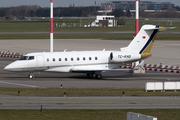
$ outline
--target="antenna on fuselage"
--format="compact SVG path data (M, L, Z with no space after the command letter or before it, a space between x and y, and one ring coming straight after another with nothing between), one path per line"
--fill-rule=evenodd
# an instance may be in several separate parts
M51 0L51 4L50 7L51 7L50 10L51 8L50 13L50 52L53 52L53 0Z

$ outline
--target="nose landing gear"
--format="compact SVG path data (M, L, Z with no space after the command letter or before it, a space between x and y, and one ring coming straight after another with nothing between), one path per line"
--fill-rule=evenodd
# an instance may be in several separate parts
M92 73L88 73L87 76L89 78L93 78L94 74Z
M29 76L28 74L28 79L34 79L34 73L32 72L30 72Z

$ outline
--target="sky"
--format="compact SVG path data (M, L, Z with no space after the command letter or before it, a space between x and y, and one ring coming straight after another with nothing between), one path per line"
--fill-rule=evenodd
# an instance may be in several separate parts
M96 1L96 5L101 5L101 3L108 1L127 1L125 0L52 0L54 1L54 7L69 7L70 5L71 4L77 6L90 6L95 4L95 1ZM50 5L50 0L0 0L0 7L9 7L13 6L28 5L37 5L43 7L49 7ZM174 4L176 5L174 6L180 6L180 0L141 0L144 1L161 2L170 2ZM128 1L134 1L132 0L127 0Z

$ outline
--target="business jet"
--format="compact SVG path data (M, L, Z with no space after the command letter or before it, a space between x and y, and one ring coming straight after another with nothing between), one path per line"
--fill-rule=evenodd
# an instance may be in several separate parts
M121 47L119 51L108 51L104 50L100 51L73 51L69 52L65 51L61 52L44 52L30 53L23 56L18 60L6 66L4 69L8 71L12 71L16 72L23 71L30 72L28 78L34 78L34 72L63 72L82 73L86 73L88 78L92 78L94 77L98 79L102 79L102 72L111 71L124 71L124 69L118 69L119 67L120 66L125 64L143 60L144 59L151 56L150 52L154 42L155 37L158 32L166 30L168 28L156 26L154 25L143 25L139 32L127 47L122 48Z

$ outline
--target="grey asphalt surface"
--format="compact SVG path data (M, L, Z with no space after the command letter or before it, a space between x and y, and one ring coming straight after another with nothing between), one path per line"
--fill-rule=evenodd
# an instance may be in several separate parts
M8 97L1 97L0 100L0 108L3 109L40 109L41 105L43 106L43 109L180 109L180 97L127 97L125 96L121 97L115 96L117 97L24 97L10 96Z
M29 73L24 72L24 73L19 72L15 73L2 70L4 67L15 60L11 58L0 58L0 87L59 87L62 83L64 87L144 87L146 82L154 81L154 82L158 81L159 82L168 81L170 78L170 81L180 81L180 74L167 73L149 72L145 74L132 74L125 72L107 72L103 73L103 79L87 79L85 74L65 73L35 73L35 79L28 79L26 78ZM80 97L76 98L52 97L26 97L4 96L0 95L0 109L40 109L40 106L42 103L45 109L128 109L133 108L131 109L167 108L179 108L180 104L179 101L180 97L114 97ZM54 47L55 51L63 51L64 49L71 50L102 50L106 47L106 50L117 50L121 47L127 46L131 42L129 41L106 40L92 39L79 40L75 39L67 39L65 40L59 39L54 41ZM152 57L145 60L145 63L160 63L179 66L180 57L179 56L180 41L156 41L152 49ZM0 40L0 51L7 51L25 53L40 51L38 52L49 51L49 40Z
M54 42L54 51L64 51L66 48L66 51L78 51L97 50L104 50L102 49L109 50L119 50L120 48L128 46L128 44L132 41L126 40L109 40L91 39L55 39ZM163 63L161 64L168 65L174 65L179 66L180 64L180 56L178 55L180 51L180 42L178 41L155 41L151 51L152 55L149 59L145 59L145 63L158 64ZM24 39L18 40L14 39L16 40L0 40L0 51L6 51L22 53L41 52L48 52L49 50L49 39ZM12 61L5 63L4 62L5 65L11 62Z

